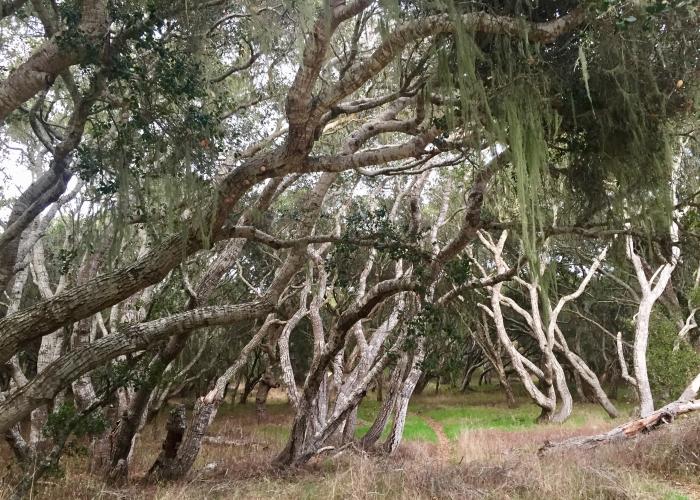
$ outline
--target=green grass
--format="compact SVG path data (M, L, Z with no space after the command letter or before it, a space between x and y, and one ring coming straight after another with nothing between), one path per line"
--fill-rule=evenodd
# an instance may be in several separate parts
M486 428L509 429L521 429L534 426L538 411L535 407L530 405L512 409L495 406L447 406L439 405L430 407L421 405L414 409L419 415L424 415L433 419L441 424L448 439L455 440L464 430Z
M509 408L505 405L503 396L497 387L483 386L465 394L455 391L445 390L436 395L429 389L412 399L406 421L403 439L409 441L437 442L437 435L425 419L429 418L440 424L448 439L456 440L463 431L475 429L521 430L536 427L535 420L541 411L523 395L517 398L522 403L516 408ZM596 405L576 403L572 417L563 425L570 427L579 427L594 418L607 419L601 408ZM356 436L361 437L368 431L373 422L381 403L367 397L358 408L358 420ZM279 423L262 425L256 433L283 443L288 436L288 425ZM221 412L231 416L254 416L254 405L224 405ZM289 414L289 406L282 404L273 404L267 408L271 417ZM391 422L385 428L382 439L387 437L391 427ZM623 414L625 408L620 408Z
M411 441L420 441L437 442L437 436L431 427L421 418L417 416L409 414L406 419L404 431L404 439Z
M432 428L420 417L415 415L409 414L406 419L403 436L404 441L412 441L437 442L437 436ZM356 431L356 436L361 437L369 430L371 423L364 423L357 426ZM382 433L381 439L385 439L388 435L391 429L391 420Z
M407 441L437 442L437 436L431 427L409 407L409 412L406 419L403 437ZM374 420L379 408L380 403L375 400L364 400L358 409L358 423L356 431L356 436L361 437L368 431ZM382 439L387 437L391 428L391 421L385 428L382 435Z
M438 422L442 427L449 440L456 440L463 431L473 429L486 429L519 430L535 427L540 409L523 397L519 398L521 405L516 408L509 408L504 404L502 394L489 388L464 394L447 390L436 397L431 391L414 398L410 404L404 436L405 440L436 442L437 437L424 418L429 418ZM577 403L574 408L574 412L564 425L568 427L579 427L593 419L608 419L598 405ZM365 400L358 410L358 426L357 435L361 436L370 428L380 404L373 400ZM383 439L387 436L389 430L384 430Z

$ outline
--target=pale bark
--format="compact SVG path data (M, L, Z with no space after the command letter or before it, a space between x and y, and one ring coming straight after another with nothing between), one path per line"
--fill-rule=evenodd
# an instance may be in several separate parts
M163 460L159 457L150 470L149 475L156 478L169 480L182 478L188 473L197 457L209 426L216 416L219 407L224 399L226 384L239 373L245 364L250 354L280 322L273 315L269 315L264 323L243 349L236 360L216 382L214 388L204 396L197 399L190 423L174 453L168 453L167 460ZM168 435L162 449L173 449L168 441L171 437Z
M338 417L344 421L343 442L348 442L354 438L354 422L357 405L370 383L380 376L387 359L386 353L379 357L380 349L399 322L400 315L405 312L405 294L401 294L385 321L376 329L368 343L361 322L356 323L350 330L356 342L356 347L349 357L355 365L344 377L341 369L336 367L340 350L333 361L334 385L338 388L330 417L325 417L327 405L317 403L325 399L327 379L323 376L316 387L310 385L311 374L306 378L305 393L313 395L313 403L308 410L297 412L293 433L284 452L276 459L280 463L302 463L315 453L334 448L335 430L339 425ZM401 395L401 406L383 406L371 433L364 439L367 446L375 440L373 434L381 434L389 416L393 411L395 421L399 420L399 426L394 429L394 443L398 446L403 429L400 423L415 385L415 381L420 375L420 366L414 357L413 371L409 371L409 378L403 379L403 370L398 370L401 377L391 397L392 402ZM417 177L400 192L390 213L391 221L395 218L402 199L408 195L411 214L410 234L416 234L420 229L420 212L416 203L427 179L427 173ZM370 251L370 256L359 278L356 307L365 298L368 276L373 266L376 253ZM441 210L430 234L429 246L435 246L434 255L438 254L440 250L436 243L437 231L445 217L450 189L445 189ZM312 304L312 316L318 319L314 323L317 352L328 345L317 332L322 332L318 314ZM389 120L407 101L396 102L382 117ZM395 277L405 279L411 275L411 270L404 272L400 260L396 265ZM403 343L405 332L401 332L389 350L399 351ZM360 129L350 139L361 139L364 129ZM306 434L302 431L303 422L309 422ZM322 358L314 356L314 366ZM355 147L355 142L348 147Z
M211 210L212 237L204 240L198 229L171 237L134 263L102 276L83 285L74 287L0 321L3 334L0 338L0 361L8 359L21 344L47 334L68 322L77 321L127 298L135 292L157 282L186 257L201 249L207 243L226 237L227 233L222 229L230 211L245 193L258 181L295 172L326 171L336 173L353 168L400 160L420 154L439 131L432 130L427 133L418 135L403 145L383 147L347 155L311 158L298 162L292 161L280 152L271 153L248 160L220 182ZM465 216L467 222L474 222L474 216L479 212L487 182L494 171L490 168L489 174L480 175L470 194L470 207ZM464 240L473 234L476 230L464 230L436 261L441 264L465 246Z
M616 344L618 359L620 365L622 378L632 386L636 387L637 383L635 377L630 376L626 360L625 359L622 341L622 333L618 332L616 339Z
M290 126L287 144L281 151L259 155L244 162L221 182L211 208L212 234L216 240L221 234L221 229L230 211L248 189L261 180L294 172L332 171L336 172L404 159L421 153L439 131L431 129L400 146L388 146L349 155L306 158L312 146L312 137L322 117L331 106L352 93L371 77L377 74L413 40L454 31L456 25L446 16L425 19L400 28L376 50L370 58L349 68L342 79L319 99L311 101L309 97L316 82L334 28L327 28L325 13L319 19L305 49L303 62L290 92L288 111ZM20 343L49 333L65 323L82 319L129 296L134 292L159 280L185 257L205 245L193 230L188 237L177 236L155 249L137 263L104 276L100 280L65 292L51 300L36 306L2 325L5 334L0 343L0 358L8 359ZM527 33L530 38L546 43L552 42L561 34L579 25L583 19L581 11L577 11L547 23L522 24L516 20L483 14L467 14L462 21L475 30L519 36ZM13 73L3 86L12 88L12 81L24 79L26 73L36 72L38 63L40 75L55 72L56 68L45 72L40 68L44 62L57 63L50 55L50 42ZM335 8L332 15L332 27L367 7L366 2L353 2L352 6ZM93 36L104 23L104 16L87 14L83 17L86 32ZM84 14L90 8L101 13L102 2L84 5ZM30 86L22 84L22 92L34 92ZM305 130L292 131L296 127Z
M611 402L603 388L598 377L578 354L569 349L568 345L561 331L557 325L556 330L559 341L556 345L557 351L562 352L565 357L574 371L575 375L582 379L592 391L595 399L605 410L611 418L615 418L619 416L619 412L613 403Z
M77 29L86 42L67 47L59 39L62 33L58 34L45 42L22 64L10 72L6 80L0 83L0 125L4 122L7 116L25 102L42 90L50 87L59 74L73 65L77 64L89 55L91 47L100 53L109 24L108 13L108 2L104 0L92 0L83 2L81 12L81 21Z
M571 350L557 323L560 314L566 304L582 295L585 289L601 264L607 252L605 247L593 262L577 289L569 295L561 297L554 308L550 308L548 300L544 301L549 312L546 326L540 313L539 278L533 275L529 283L516 278L528 291L530 302L530 312L526 311L510 298L500 295L500 300L525 319L539 345L545 360L543 371L544 380L550 384L548 391L552 395L551 385L555 387L561 398L557 409L543 407L543 418L559 422L567 419L573 409L573 400L567 386L565 374L562 366L555 356L554 351L562 353L574 370L577 376L583 379L593 391L597 400L611 417L616 417L618 412L603 389L598 378L581 357ZM499 247L482 235L482 242L501 260ZM529 393L541 398L544 394Z
M210 422L203 423L202 418L213 418L223 395L223 386L233 375L225 374L218 382L219 388L215 388L203 398L199 398L196 403L197 412L195 412L190 429L194 429L187 437L181 457L166 475L171 479L180 477L188 471L198 452L203 435ZM298 397L293 375L289 361L288 342L292 330L307 312L304 304L308 290L301 294L302 306L298 312L286 323L279 342L280 361L283 369L283 378L287 386L289 397L293 404L298 401ZM305 215L299 225L299 231L307 231L313 227L319 215L324 200L328 191L337 178L337 174L331 173L322 174L310 195L306 200L306 210ZM279 269L266 295L273 298L279 297L291 278L297 273L299 266L304 260L305 251L298 249L294 249ZM255 342L252 347L246 346L239 361L244 362L249 352L261 342L264 335L254 337ZM238 371L242 365L237 364L234 370Z
M362 322L358 322L349 330L358 345L350 357L356 363L353 370L344 370L342 366L342 351L338 351L333 361L333 381L336 391L332 407L332 416L328 417L327 389L328 379L324 374L316 390L312 406L308 412L309 429L306 436L298 438L296 443L294 434L286 448L300 450L297 457L291 456L286 460L303 461L320 449L329 449L329 445L340 438L345 442L354 441L357 397L358 391L365 392L373 378L367 376L372 372L380 374L382 364L386 362L384 358L379 356L382 345L398 324L400 315L404 308L405 299L402 293L387 318L374 332L369 342L366 338ZM321 353L326 346L323 327L319 311L322 296L317 294L312 302L310 309L314 334L314 364L318 361ZM394 221L402 199L411 191L413 198L419 195L425 183L425 176L420 176L406 186L395 199L390 215L390 220ZM369 259L360 275L357 289L355 306L359 305L367 295L367 279L374 265L377 251L370 251ZM373 135L380 122L374 122L360 128L349 138L346 148L351 151L358 147L360 143ZM393 104L379 119L386 120L394 119L397 112L405 107L409 100L403 100ZM320 283L325 285L326 276L319 254L314 254L314 260L320 274ZM341 437L332 430L337 424L339 414L344 420ZM395 265L395 277L409 276L403 272L401 261ZM403 337L399 336L392 349L399 348ZM329 436L326 440L317 438L316 436ZM305 387L309 393L308 377Z
M184 330L171 337L165 346L154 357L148 365L148 381L137 390L130 402L129 408L121 417L118 430L114 436L111 454L111 467L118 467L121 474L128 474L128 464L126 460L133 448L135 435L147 411L150 402L154 401L153 392L159 382L166 367L170 365L184 348L192 331ZM221 278L233 265L242 251L245 244L244 239L235 239L226 243L221 251L214 259L196 285L186 306L189 311L196 308L198 304L206 304ZM288 185L281 179L273 179L265 187L253 209L265 211L274 200ZM253 207L240 217L239 222L245 224L252 214ZM118 479L116 471L112 471L108 474L112 480ZM164 393L163 398L168 396Z
M425 340L425 336L419 340L408 375L404 381L393 405L393 424L389 435L383 446L384 450L389 453L393 453L398 447L402 439L408 408L409 402L422 371L421 364L424 358Z
M313 413L313 403L317 402L325 381L325 371L322 367L327 366L332 358L328 351L335 341L332 330L322 355L314 359L311 371L307 377L304 388L304 394L293 425L292 434L285 450L277 459L277 463L301 463L321 449L328 449L328 446L321 448L326 442L324 436L331 437L338 422L338 416L345 419L346 425L352 426L351 416L355 408L357 396L373 379L364 378L365 382L358 384L358 380L368 367L372 366L370 372L378 370L385 359L385 355L372 365L383 340L394 326L380 326L371 341L367 343L362 332L361 326L358 322L351 330L357 341L360 362L340 388L332 415L320 431L308 425L312 422L320 422L324 419ZM405 416L407 405L421 371L417 360L413 371L409 371L409 378L401 381L401 405L396 406L395 413L398 417L399 425L393 434L392 452L400 441L402 430L401 421ZM474 184L470 192L467 212L464 225L468 226L478 220L484 192L495 167L495 163ZM464 239L475 233L475 229L470 229L461 232L457 237L450 241L442 252L439 247L435 249L436 261L449 258L459 252L465 243ZM373 254L370 254L370 260L360 276L360 291L364 290L367 276L372 265ZM414 232L418 230L420 214L413 210L412 225ZM421 188L418 179L411 187L414 191L411 197L416 198ZM440 224L439 220L432 233L431 246L436 240L436 232ZM397 340L392 349L400 348L401 343ZM444 218L447 207L446 203L441 211ZM434 273L440 269L440 264L434 267Z
M441 249L438 240L438 231L445 223L452 187L451 183L445 186L439 212L432 226L427 243L433 257L431 278L425 298L426 302L430 303L434 301L435 290L440 269L447 260L455 257L474 235L476 230L475 225L481 221L481 208L483 201L483 195L495 170L500 164L497 156L485 170L479 173L467 194L465 216L458 234ZM413 353L411 365L397 392L392 408L393 423L389 435L381 447L388 453L394 453L401 442L410 399L423 372L422 363L425 356L426 337L420 337ZM420 231L421 215L418 201L423 188L420 177L415 184L409 200L411 211L411 225L409 231L415 234ZM420 311L420 306L416 305L416 312Z
M0 405L0 431L4 431L12 425L29 414L34 409L52 399L62 387L91 370L120 355L141 350L177 332L210 326L221 326L249 319L261 318L272 312L274 306L264 301L258 301L238 305L205 307L140 324L127 326L118 331L87 346L80 347L58 359L31 381L11 395L7 401Z
M358 1L322 13L307 41L302 64L289 94L286 110L290 124L287 145L279 150L243 163L221 182L211 206L205 209L205 219L212 219L211 232L215 241L225 236L224 225L232 209L257 181L289 172L340 171L421 155L440 130L411 130L412 126L392 124L377 128L381 132L410 132L414 137L404 144L335 156L308 159L322 115L387 65L414 39L455 31L454 22L443 16L411 24L391 35L368 59L350 67L339 83L316 99L312 100L333 31L340 23L364 9L370 2ZM61 292L31 307L0 320L0 362L9 359L26 343L57 331L64 325L89 320L92 316L160 280L187 256L199 250L207 243L196 230L173 237L132 264ZM199 308L160 320L124 327L88 346L78 346L75 351L57 360L1 407L0 427L23 415L38 401L45 403L58 389L59 384L66 384L112 357L142 349L170 334L189 334L191 329L266 315L272 311L284 289L299 268L300 252L294 255L280 268L272 292L259 302L219 308ZM362 300L339 316L310 371L303 397L307 406L318 400L316 389L326 383L327 367L343 348L348 332L388 296L415 288L417 284L397 278L373 286ZM521 36L529 30L531 40L549 42L582 20L579 12L550 22L527 26L509 19L483 14L465 16L463 21L474 30ZM73 63L51 56L50 39L28 62L18 68L0 86L0 120L32 95L32 81L25 81L20 93L12 82L32 77L37 70L45 83L45 66ZM459 235L437 255L431 269L435 279L444 263L456 255L474 234L480 222L481 201L491 174L479 176L470 194L465 220ZM91 36L105 30L105 16L87 16L88 8L106 10L104 2L85 2L81 29ZM341 414L353 411L349 403ZM21 96L7 94L8 88L14 92ZM333 179L332 174L321 178Z
M664 291L676 266L677 260L674 254L671 262L665 264L658 268L650 279L647 278L641 259L635 252L633 238L627 235L626 242L627 256L633 265L641 291L641 298L635 320L635 333L633 349L633 357L634 377L640 405L640 417L648 417L654 411L654 403L648 376L646 353L647 353L649 334L649 324L653 306Z
M328 367L344 346L347 334L357 322L371 314L375 307L393 294L414 287L410 283L399 279L382 281L370 289L364 297L352 305L335 320L322 351L313 361L305 382L293 424L291 434L285 449L276 459L277 464L299 464L307 460L317 452L326 440L330 437L358 403L372 380L389 360L386 352L367 373L363 378L353 385L352 389L345 399L343 404L336 404L331 415L321 429L308 433L309 426L313 418L312 409L319 392ZM394 346L396 347L401 344L402 340Z
M602 444L618 442L633 438L658 428L671 422L679 415L700 410L700 400L696 399L700 386L700 375L699 373L684 391L679 399L645 416L623 424L605 433L591 436L573 438L554 443L546 442L540 449L540 453L546 453L551 451L572 448L580 448L587 449L596 447Z
M309 279L300 294L300 307L288 321L283 328L278 341L279 360L282 374L281 378L286 390L290 404L295 411L299 408L300 395L296 383L291 363L289 348L289 344L291 332L295 329L299 322L309 313L306 304L308 294L310 290L310 282Z
M547 375L529 362L518 350L508 335L505 324L501 305L502 301L513 307L513 306L501 292L502 283L497 283L490 287L491 295L490 299L491 309L482 304L478 305L493 319L499 341L509 356L513 367L528 394L542 410L543 414L550 415L556 410L556 399L551 378L547 383L546 394L537 387L533 381L530 371L535 372L538 377L545 379ZM507 268L502 255L504 246L508 235L507 231L502 231L499 241L495 243L485 234L479 234L482 243L492 252L497 271L502 274ZM546 352L546 340L540 335L538 339L541 351ZM531 318L530 314L515 304L518 311L526 318ZM485 275L485 271L481 271Z
M697 397L698 392L700 392L700 372L686 388L680 396L679 401L690 401Z

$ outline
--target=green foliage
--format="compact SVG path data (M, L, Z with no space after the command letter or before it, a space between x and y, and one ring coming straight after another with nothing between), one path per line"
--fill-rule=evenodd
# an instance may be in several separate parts
M340 241L336 243L333 254L327 262L329 270L334 269L339 273L337 283L342 286L348 283L349 276L345 274L349 271L347 263L358 257L358 253L363 247L357 243L361 241L373 240L373 247L377 249L379 255L390 261L402 259L406 262L414 265L414 274L420 275L424 268L421 264L425 263L430 258L429 254L407 240L405 228L401 227L389 220L389 213L385 207L380 207L373 209L362 203L358 203L354 210L347 217L346 228Z
M694 287L690 292L687 297L689 307L694 308L700 307L700 287Z
M454 313L448 309L426 304L424 311L409 323L409 338L427 337L425 349L425 356L421 364L422 369L426 373L449 380L457 380L463 375L464 367L464 358L469 338L460 322L455 320Z
M647 357L649 380L653 394L659 403L667 402L677 398L689 382L700 370L700 357L691 346L684 342L678 343L677 331L673 321L659 314L654 314L650 323L650 336Z
M86 415L79 414L73 403L64 403L49 415L43 432L55 440L60 440L71 433L78 437L89 435L98 435L104 432L107 427L107 422L104 418L101 412L93 412Z
M563 139L570 154L565 174L584 212L583 220L599 209L622 211L624 202L627 211L638 211L643 215L637 219L650 230L668 226L669 209L672 202L669 190L671 154L676 144L669 125L672 117L677 120L692 108L694 90L684 83L692 71L684 47L693 46L682 27L693 19L686 2L656 2L646 6L646 10L632 8L625 2L602 2L599 15L612 16L615 20L615 30L601 25L587 37L586 56L588 77L582 81L572 81L568 75L561 73L561 83L569 86L557 108L564 117L566 135Z
M471 278L472 274L470 265L471 263L469 259L460 256L446 264L445 269L447 276L454 284L458 285L466 283Z
M70 267L72 262L76 259L77 255L77 250L73 249L68 249L62 248L58 250L56 257L61 274L66 274Z
M116 361L100 367L94 372L94 381L100 386L107 388L115 388L124 386L131 382L137 383L142 379L140 367L126 361L120 360L114 360Z
M406 325L407 330L407 334L405 342L405 349L409 351L415 347L415 343L422 337L427 337L431 338L439 334L442 330L445 317L441 310L430 303L425 302L420 312L413 317Z
M682 214L681 219L681 224L685 229L693 231L697 231L700 227L700 211L692 209Z

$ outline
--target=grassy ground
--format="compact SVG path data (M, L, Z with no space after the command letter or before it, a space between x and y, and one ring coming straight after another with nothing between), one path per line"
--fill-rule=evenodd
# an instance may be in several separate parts
M256 420L253 405L227 405L222 407L210 433L239 441L239 446L205 445L189 480L180 483L159 485L146 483L141 479L158 453L163 435L163 417L142 432L132 466L132 479L126 487L119 489L106 486L88 470L88 455L78 452L68 456L62 461L63 472L36 485L34 496L38 498L150 498L167 499L232 498L494 498L540 499L547 496L554 498L629 498L672 499L700 498L700 420L687 420L685 424L641 440L592 452L569 452L539 459L536 451L545 440L603 431L615 425L598 406L578 403L571 419L564 425L538 425L534 423L539 410L523 398L516 409L507 408L498 392L487 390L465 394L446 392L436 395L428 388L425 394L414 398L409 408L403 444L393 457L347 451L335 457L319 457L302 469L282 472L268 465L287 439L291 414L284 398L278 395L269 406L269 419L261 425ZM17 474L9 459L9 449L0 447L0 499ZM370 394L358 412L358 436L367 430L378 407Z

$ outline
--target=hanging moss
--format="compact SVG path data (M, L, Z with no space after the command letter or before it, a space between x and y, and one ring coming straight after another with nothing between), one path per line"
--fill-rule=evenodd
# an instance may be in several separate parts
M610 23L597 23L595 31L563 36L561 42L542 48L529 44L525 32L522 38L470 33L461 26L459 17L473 7L463 3L435 3L422 5L426 9L451 13L458 27L453 40L437 48L439 91L458 93L459 103L447 112L448 122L459 121L470 130L489 132L511 146L524 236L536 229L534 208L538 203L532 196L546 181L549 160L554 159L559 172L564 174L578 204L579 220L586 220L603 208L621 213L623 206L642 213L649 227L667 226L670 204L669 169L674 143L668 121L692 105L692 91L687 83L692 77L692 54L676 54L679 44L667 30L677 18L689 14L673 11L661 16L627 10L609 13ZM562 12L563 6L528 2L502 2L489 7L496 13L518 15L539 21L551 19L555 10ZM622 19L621 27L615 24L616 15ZM651 194L655 203L643 203Z

